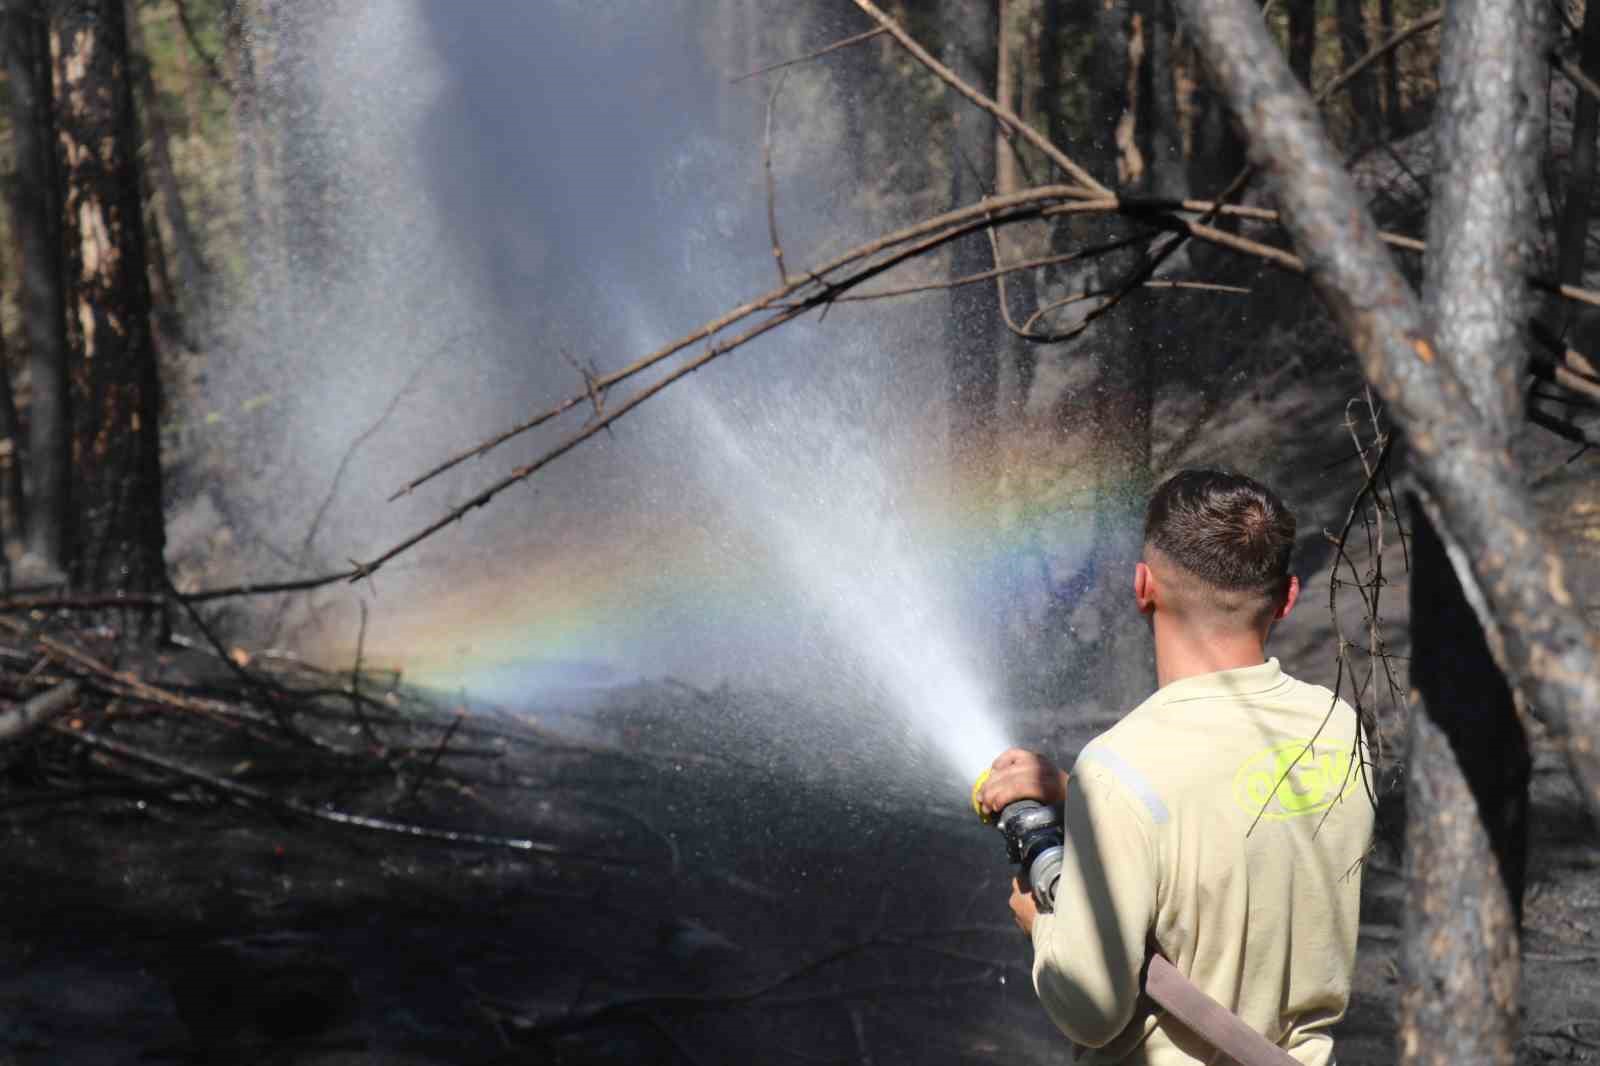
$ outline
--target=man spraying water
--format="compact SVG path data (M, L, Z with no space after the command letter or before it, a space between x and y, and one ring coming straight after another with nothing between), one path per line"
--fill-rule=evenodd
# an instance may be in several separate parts
M1361 863L1372 836L1373 812L1361 785L1364 751L1356 714L1327 689L1295 681L1263 650L1272 626L1292 610L1300 587L1288 570L1295 520L1275 493L1246 476L1194 469L1176 475L1156 489L1147 510L1143 555L1134 572L1134 601L1153 631L1159 691L1084 748L1069 777L1041 755L1015 749L1002 753L974 791L979 813L1006 814L1008 840L1033 832L1031 854L1045 854L1051 841L1034 831L1042 805L1060 819L1063 846L1041 863L1052 883L1014 886L1010 907L1034 947L1033 981L1042 1004L1063 1033L1088 1050L1079 1062L1167 1065L1217 1062L1217 1036L1202 1039L1203 1017L1178 1005L1189 995L1243 1034L1245 1025L1280 1050L1223 1048L1232 1057L1262 1062L1286 1052L1294 1062L1322 1066L1332 1060L1331 1027L1343 1016L1349 999L1357 938Z

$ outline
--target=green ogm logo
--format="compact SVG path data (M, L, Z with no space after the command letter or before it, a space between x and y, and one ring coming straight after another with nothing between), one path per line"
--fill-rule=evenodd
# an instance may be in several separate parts
M1282 743L1264 750L1247 759L1236 772L1233 785L1234 800L1251 816L1271 820L1286 820L1324 811L1353 790L1360 775L1352 770L1352 750L1328 746L1314 746L1309 738Z

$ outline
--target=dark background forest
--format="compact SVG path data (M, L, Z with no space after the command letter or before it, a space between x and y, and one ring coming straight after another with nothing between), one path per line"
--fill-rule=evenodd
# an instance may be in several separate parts
M0 0L0 538L0 803L8 836L0 1062L1022 1061L1068 1053L1031 998L1026 953L1005 912L1006 865L936 751L950 720L919 714L902 647L947 636L1008 737L1064 759L1154 687L1148 634L1125 600L1147 492L1173 469L1221 464L1262 477L1297 510L1303 604L1274 637L1286 667L1355 703L1381 743L1364 785L1381 826L1367 863L1358 990L1341 1033L1341 1063L1579 1061L1600 1057L1596 612L1600 610L1600 286L1592 260L1600 23L1581 3L1378 0L840 3L692 0L639 4L170 0ZM1229 17L1266 29L1273 60L1251 63ZM1311 114L1325 154L1275 139Z

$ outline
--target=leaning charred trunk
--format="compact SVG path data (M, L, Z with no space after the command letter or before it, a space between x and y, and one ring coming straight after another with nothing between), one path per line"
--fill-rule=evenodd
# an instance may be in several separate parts
M135 130L124 9L120 0L51 0L51 26L63 171L68 336L73 356L70 379L73 414L73 457L77 499L71 578L79 588L135 593L149 593L161 586L163 539L158 427L159 387L150 323L150 298L134 134Z
M1414 506L1411 587L1413 647L1406 808L1406 924L1402 958L1401 1063L1513 1063L1518 1030L1519 944L1531 759L1510 691L1427 513Z

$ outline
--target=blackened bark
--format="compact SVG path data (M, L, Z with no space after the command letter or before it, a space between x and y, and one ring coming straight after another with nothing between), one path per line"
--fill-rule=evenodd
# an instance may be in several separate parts
M1384 135L1394 135L1402 117L1402 104L1399 84L1398 57L1396 50L1392 49L1383 57L1382 64L1384 95ZM1391 40L1396 31L1394 0L1379 0L1380 40Z
M75 586L148 595L163 587L162 492L158 437L159 385L150 322L150 302L124 8L120 0L50 0L50 28L55 59L58 137L62 153L68 290L68 335L74 354L71 376L77 533L70 569Z
M1596 131L1600 121L1600 103L1589 93L1579 92L1575 109L1568 190L1562 210L1558 268L1558 279L1563 284L1582 286L1585 251L1589 236L1590 213L1596 165ZM1586 4L1582 29L1579 61L1583 72L1592 79L1600 80L1600 16L1595 10L1600 4Z
M1288 16L1288 27L1287 52L1290 69L1302 86L1310 87L1316 40L1316 0L1287 0Z
M59 181L53 142L53 116L48 40L43 0L4 0L0 39L10 90L17 177L12 209L19 250L23 330L33 385L25 460L30 475L26 521L27 553L17 575L20 581L52 583L64 577L70 494L71 431L68 422L67 349L61 251Z
M1250 156L1269 176L1296 251L1306 262L1309 279L1360 357L1365 374L1408 437L1414 474L1432 499L1452 540L1462 548L1451 560L1487 633L1497 663L1561 743L1591 816L1600 822L1600 640L1578 610L1564 575L1563 556L1544 533L1526 488L1527 476L1478 412L1449 352L1434 345L1417 300L1377 237L1376 225L1318 122L1310 96L1296 84L1255 7L1246 0L1179 0L1211 72L1251 134ZM1543 62L1539 25L1517 22L1503 28L1506 35L1523 42L1506 51L1527 62Z
M1405 864L1408 901L1402 955L1400 1062L1410 1064L1513 1063L1518 1028L1519 934L1531 758L1509 687L1494 662L1489 645L1424 507L1410 508L1412 647Z
M1354 76L1348 87L1353 115L1354 143L1359 144L1380 134L1379 128L1381 116L1377 103L1374 72L1369 68ZM1341 59L1339 67L1345 69L1352 65L1370 49L1362 12L1362 0L1337 0L1337 20Z

